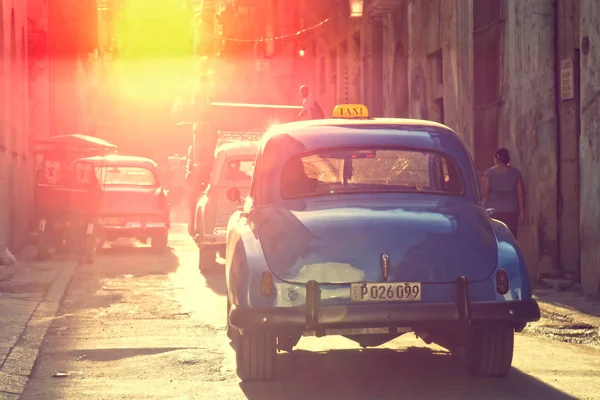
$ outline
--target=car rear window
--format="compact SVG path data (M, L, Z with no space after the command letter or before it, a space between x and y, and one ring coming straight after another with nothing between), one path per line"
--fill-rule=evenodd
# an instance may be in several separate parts
M96 168L96 176L100 182L106 185L125 185L148 186L153 186L157 185L156 178L152 171L141 167L116 167L113 166L109 167Z
M354 193L403 192L412 193L426 193L462 195L464 190L459 170L454 162L447 156L434 152L407 149L371 148L366 147L349 149L325 149L295 157L286 163L282 172L282 198L319 196L335 194Z
M250 184L254 170L255 164L255 159L229 159L224 162L223 169L221 176L221 180L241 182L245 183Z

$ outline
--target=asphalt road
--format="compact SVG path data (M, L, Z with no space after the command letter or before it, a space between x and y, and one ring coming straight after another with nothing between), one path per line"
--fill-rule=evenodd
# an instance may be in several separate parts
M303 338L298 349L291 354L279 354L276 380L268 383L241 384L234 372L234 353L225 334L225 315L224 279L221 273L205 278L197 270L197 251L182 225L173 229L170 241L173 251L157 257L147 246L125 243L103 249L93 265L78 267L56 318L49 330L31 379L21 399L246 399L417 399L600 399L600 351L589 347L558 342L531 335L518 335L513 369L505 379L472 378L444 349L426 345L410 333L382 347L364 350L345 338Z

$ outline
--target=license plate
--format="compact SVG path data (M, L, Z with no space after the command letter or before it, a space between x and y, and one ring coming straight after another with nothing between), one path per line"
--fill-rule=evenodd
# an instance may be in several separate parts
M401 282L399 283L359 283L351 284L351 301L364 302L393 301L421 301L421 283L413 282Z
M102 225L113 226L118 226L122 225L122 221L120 218L116 217L111 217L107 218L103 218L101 221Z

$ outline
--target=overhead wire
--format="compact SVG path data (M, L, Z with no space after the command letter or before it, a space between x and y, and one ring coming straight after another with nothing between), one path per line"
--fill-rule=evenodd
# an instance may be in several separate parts
M220 40L233 42L254 43L258 43L271 41L282 40L294 37L297 37L321 27L331 20L327 18L318 23L306 28L299 30L294 33L292 33L270 37L263 37L254 39L236 38L218 35L212 34L204 34L207 36L219 39Z

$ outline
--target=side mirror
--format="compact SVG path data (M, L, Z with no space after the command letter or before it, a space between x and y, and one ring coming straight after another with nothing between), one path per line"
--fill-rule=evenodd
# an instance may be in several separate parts
M488 216L489 217L490 217L494 214L495 210L494 208L486 208L486 212Z
M226 193L228 199L233 202L237 202L240 203L241 199L241 194L239 190L239 189L235 188L232 188L228 189L227 194Z

